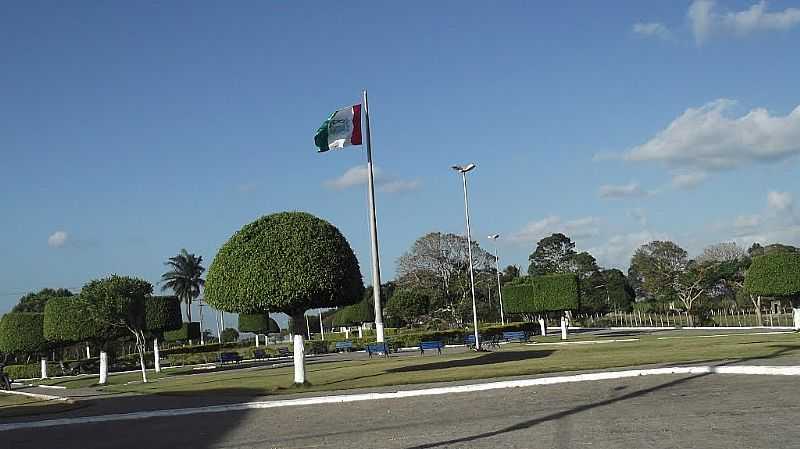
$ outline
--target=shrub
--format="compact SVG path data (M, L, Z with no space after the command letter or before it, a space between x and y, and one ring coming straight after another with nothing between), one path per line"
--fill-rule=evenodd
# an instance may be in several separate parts
M577 277L572 274L556 274L552 275L536 276L531 277L525 282L516 283L503 288L503 305L507 313L538 313L562 311L579 309L579 290Z
M184 322L180 328L176 330L168 331L164 333L164 339L167 341L177 341L200 340L200 322L194 322L188 323Z
M280 328L277 322L266 313L257 313L253 314L239 314L238 323L239 332L250 332L259 334L278 333L280 332Z
M178 298L174 296L150 296L145 301L145 321L147 330L156 333L181 329L182 324L182 314Z
M227 328L222 331L221 336L223 343L234 342L238 341L239 337L239 332L235 329L231 328Z
M5 314L0 322L0 352L20 354L20 353L29 354L38 352L45 349L47 343L44 337L43 330L43 326L44 314L40 313L16 312Z
M26 364L7 365L4 370L12 380L27 379L38 379L41 375L41 363L30 363ZM51 362L47 362L47 367L48 375L53 376L59 376L63 375L60 364Z
M754 295L771 296L790 296L800 293L800 253L777 252L755 257L747 271L745 279L745 289Z

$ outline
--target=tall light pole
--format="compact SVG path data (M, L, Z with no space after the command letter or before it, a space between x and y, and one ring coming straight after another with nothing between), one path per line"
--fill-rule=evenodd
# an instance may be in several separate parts
M498 234L494 234L487 237L494 242L495 246L495 256L497 277L498 295L499 299L500 309L501 324L505 326L504 315L500 278L499 261L497 242L497 239L501 236Z
M471 247L471 237L468 202L467 183L466 174L477 166L473 162L463 167L455 165L450 168L462 174L465 206L466 232L468 252L469 262L469 268L471 287L472 303L473 319L475 342L475 347L476 351L480 351L481 349L479 338L475 291L473 268L473 263Z

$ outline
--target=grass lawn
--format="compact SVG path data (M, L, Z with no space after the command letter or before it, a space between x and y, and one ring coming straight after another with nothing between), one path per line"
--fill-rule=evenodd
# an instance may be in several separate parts
M744 334L720 338L694 338L659 340L654 336L643 335L638 341L591 345L533 345L511 344L503 346L497 351L485 353L464 352L433 356L404 355L369 360L333 361L307 365L307 379L311 385L300 388L292 386L292 368L236 370L194 375L173 371L166 373L154 382L146 384L137 383L124 385L125 375L119 376L105 391L122 392L188 394L199 392L252 396L410 384L539 374L653 364L718 362L797 355L800 350L800 334L751 335ZM769 360L759 360L758 364L769 364Z
M61 401L40 399L16 394L0 393L0 418L6 418L31 415L38 415L42 413L50 413L69 410L79 406L70 401Z

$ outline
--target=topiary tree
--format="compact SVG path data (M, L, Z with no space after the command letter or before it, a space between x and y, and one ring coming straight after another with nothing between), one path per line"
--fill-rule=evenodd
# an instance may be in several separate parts
M77 296L52 298L46 304L44 310L44 337L50 342L55 345L63 346L77 343L86 342L87 358L90 357L88 341L96 342L100 340L101 331L97 323L92 320L87 320L85 309Z
M31 356L44 352L47 348L49 342L44 338L43 327L44 314L40 313L10 312L12 313L5 314L0 322L0 352L18 355L25 355L29 360ZM41 378L47 378L47 364L46 357L41 356Z
M579 310L580 304L580 291L577 276L573 274L554 274L542 276L533 276L516 283L506 285L502 291L505 309L508 313L535 314L540 315L539 323L542 328L542 333L545 334L546 323L540 316L554 312L562 312L561 320L562 339L566 339L566 324L563 312Z
M236 329L230 328L225 328L221 333L221 343L225 343L234 342L238 341L239 337L239 333Z
M259 345L259 334L280 333L280 328L278 324L274 319L270 318L268 314L264 313L256 313L254 314L239 314L238 321L238 327L240 332L250 332L255 334L255 344L257 348Z
M179 341L184 342L192 340L198 340L200 337L200 322L183 322L179 329L164 332L164 341L175 342Z
M152 285L145 280L124 276L113 275L109 277L91 281L84 286L79 295L78 299L85 311L87 319L98 323L100 341L106 342L123 335L133 335L139 355L139 359L143 382L147 382L146 370L144 361L146 320L145 313L145 301L153 291ZM107 355L103 345L100 356L100 384L104 384L107 380Z
M794 329L800 331L800 303L797 298L800 293L800 253L790 252L773 252L753 258L752 262L745 275L745 289L749 294L757 296L759 305L761 296L776 297L790 297L792 301Z
M228 312L247 313L272 311L285 313L293 318L295 382L305 383L303 336L304 313L307 309L332 307L346 305L363 294L363 283L357 259L347 241L338 229L326 221L304 212L284 212L265 216L245 226L231 237L220 249L209 268L205 288L205 300L215 308Z
M427 314L430 307L430 297L426 294L417 290L407 289L401 289L394 293L394 294L388 302L386 306L386 315L399 321L404 324L411 325L420 323Z
M154 367L156 372L161 372L160 359L159 340L163 340L164 336L164 332L174 330L180 329L182 325L182 317L179 299L175 296L150 296L145 301L145 328L153 337Z

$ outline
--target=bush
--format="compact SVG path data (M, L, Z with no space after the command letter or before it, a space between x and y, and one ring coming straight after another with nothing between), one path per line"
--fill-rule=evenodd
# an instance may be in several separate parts
M47 343L44 337L43 330L44 313L30 313L16 312L5 314L0 322L0 352L20 354L20 353L27 354L35 353L45 349Z
M178 298L174 296L150 296L145 301L145 321L147 330L156 333L181 329L182 323L182 314Z
M579 289L577 277L572 274L556 274L530 277L526 282L509 285L503 288L503 304L506 313L536 313L553 312L579 309Z
M49 341L60 343L75 343L93 339L100 331L93 320L87 319L85 309L77 297L59 297L50 299L45 305L43 327L45 338Z
M258 334L278 333L280 332L280 328L277 322L266 313L257 313L253 314L239 314L238 323L239 332L250 332Z
M239 338L239 332L235 329L231 328L227 328L222 331L221 336L223 343L237 342Z
M184 322L180 328L176 330L168 331L164 333L164 339L167 341L179 341L200 340L200 322L194 322L188 323Z
M12 380L25 379L37 379L41 377L41 366L40 361L35 363L12 365L6 366L4 370ZM47 362L47 366L48 376L59 376L63 375L60 364L51 362Z
M777 252L755 257L747 271L745 279L745 289L754 295L771 296L790 296L800 293L800 253Z

